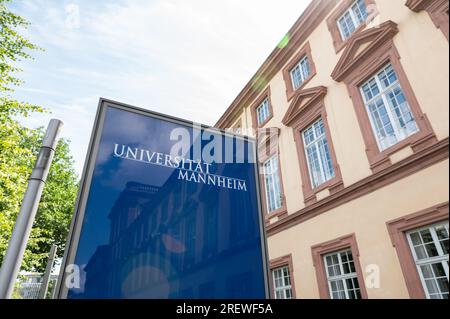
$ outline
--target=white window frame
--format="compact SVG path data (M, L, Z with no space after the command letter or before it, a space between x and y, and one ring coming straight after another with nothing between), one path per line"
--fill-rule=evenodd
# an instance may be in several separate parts
M341 36L344 41L350 37L355 31L358 27L364 23L364 21L359 21L359 20L356 14L353 9L353 8L356 3L358 10L360 10L359 6L357 5L360 0L355 0L345 11L337 20L338 30L339 28L340 34ZM345 21L345 17L348 13L349 14L355 29L347 36L345 34L340 22L343 18L348 27L348 25L346 21ZM366 12L368 15L366 3L362 0L363 3L366 8Z
M263 164L264 178L266 201L267 212L270 213L282 207L282 202L281 179L279 173L279 159L277 154L265 160Z
M419 128L417 122L406 98L405 93L400 83L397 73L390 62L385 65L376 71L377 72L366 81L358 87L359 88L372 129L376 139L379 150L383 151L397 144L412 135L418 132ZM396 141L394 142L389 142L389 136L384 137L388 144L383 145L378 132L376 123L374 121L369 105L373 103L380 98L381 97L394 133L391 137L395 137ZM398 122L398 118L389 101L387 94L398 87L400 89L405 99L404 103L409 111L414 122L416 129L408 133L405 128L401 128ZM388 87L384 88L378 75L389 68L389 66L391 67L396 76L397 80L389 85ZM374 79L379 90L377 95L368 100L366 97L363 87L368 84Z
M303 141L305 157L307 162L308 170L309 175L312 189L313 189L319 186L335 177L335 173L333 159L332 160L330 145L326 135L325 124L323 121L322 116L313 123L304 129L303 129L301 133ZM312 164L308 155L308 148L314 147L318 156L320 173L320 177L316 177L313 173L313 169ZM324 139L327 145L332 168L330 172L324 168L322 155L319 144ZM315 137L313 141L309 143L306 142L305 133L312 128ZM320 136L316 136L316 132L314 126L321 121L324 128L323 132Z
M421 266L434 264L441 263L446 274L447 280L449 282L449 267L448 263L449 259L449 254L445 254L442 248L437 235L435 228L439 226L444 226L449 234L449 222L447 221L430 225L412 230L407 232L406 234L410 249L414 259L416 266L424 291L428 300L432 298L426 284L426 281L422 272ZM419 259L415 250L414 245L411 238L411 234L422 231L424 230L429 230L433 240L433 243L436 248L438 252L438 256L431 257ZM433 279L440 278L436 276L432 268L433 275ZM440 288L438 287L438 288L440 292Z
M270 113L269 99L267 96L256 109L256 113L258 125L260 125L267 121L271 114Z
M292 283L291 276L288 265L284 265L286 266L283 266L272 269L272 276L274 291L274 295L275 299L291 299L293 298L292 293ZM277 280L281 281L283 285L277 285ZM276 273L280 274L282 276L277 278L276 278ZM278 298L278 294L277 293L281 294L282 298ZM289 291L290 297L287 296L287 291ZM286 277L284 271L287 271L287 275ZM288 282L287 284L286 282L286 278Z
M336 281L341 280L343 285L345 295L345 299L350 299L349 292L351 289L348 289L346 279L355 279L358 283L359 288L359 293L362 299L362 291L361 284L359 281L358 275L356 271L356 266L355 256L350 248L329 253L323 256L323 261L326 273L327 279L327 283L330 296L331 299L334 299L333 294L331 283L332 281ZM353 273L344 274L343 264L341 254L345 252L346 253L351 252L353 259L353 263L355 270ZM333 256L337 254L339 267L341 275L330 276L328 268L328 264L326 258L330 256Z
M306 55L290 70L290 74L292 86L294 91L300 87L308 78L311 74L311 67L310 62L308 58L308 55ZM297 68L300 70L298 72L299 74L298 84L294 75ZM306 63L306 68L307 70L304 69L303 64Z

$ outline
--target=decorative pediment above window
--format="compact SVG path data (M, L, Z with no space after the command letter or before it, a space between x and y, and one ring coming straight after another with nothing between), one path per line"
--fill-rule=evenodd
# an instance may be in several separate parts
M364 31L354 36L350 41L343 53L340 59L332 73L331 76L334 80L340 82L351 72L367 59L369 59L374 51L376 49L386 44L392 43L392 39L398 32L397 24L391 21L387 21L378 26L372 28Z
M405 4L409 9L415 12L419 12L423 10L430 11L438 10L441 8L446 11L447 11L449 6L448 1L449 0L407 0Z
M449 9L449 0L407 0L405 4L409 9L415 12L420 12L424 10L428 12L436 27L442 30L448 41L449 35L449 17L448 13Z
M323 99L327 92L327 88L323 86L315 87L299 91L295 96L286 113L282 121L283 124L287 126L291 126L298 121L303 114L323 100Z
M415 12L419 12L426 9L433 1L427 0L407 0L405 4L405 5L413 11Z
M327 93L327 88L323 86L310 88L301 90L296 93L282 121L283 124L292 128L297 149L302 183L303 197L305 205L309 205L318 202L317 194L323 192L322 196L328 194L332 194L343 188L342 178L333 145L330 130L328 125L327 116L324 99ZM329 174L322 170L320 173L322 177L316 178L309 172L315 172L319 174L316 169L319 167L314 168L310 165L306 156L307 148L317 150L319 139L323 139L323 143L328 145L328 154L319 154L320 150L316 152L318 162L322 162L319 156L323 156L327 158L329 162ZM304 138L305 131L316 132L322 131L317 136L314 132L306 146Z

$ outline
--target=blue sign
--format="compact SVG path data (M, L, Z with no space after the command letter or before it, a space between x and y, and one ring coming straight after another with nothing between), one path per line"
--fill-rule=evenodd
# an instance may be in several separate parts
M59 297L67 298L268 298L268 291L266 248L260 207L255 145L254 140L230 134L106 100L101 100L84 174L79 198L63 267L64 274L60 284Z

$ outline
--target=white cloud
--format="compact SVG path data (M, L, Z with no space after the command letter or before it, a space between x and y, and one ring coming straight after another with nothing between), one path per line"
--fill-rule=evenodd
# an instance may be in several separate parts
M73 29L78 29L80 26L80 14L79 5L75 4L72 3L65 6L65 11L66 15L65 24L66 28Z
M105 2L75 1L50 1L34 0L23 7L30 15L32 26L26 35L48 50L33 62L32 72L24 89L33 90L44 103L53 110L53 115L65 119L64 135L72 140L77 163L83 161L98 101L100 96L143 107L151 107L153 110L211 125L218 119L308 4L310 0L245 0L212 1L208 0L121 0ZM59 100L53 99L47 104L44 91L57 93ZM33 92L22 91L22 97ZM42 62L47 56L49 61Z

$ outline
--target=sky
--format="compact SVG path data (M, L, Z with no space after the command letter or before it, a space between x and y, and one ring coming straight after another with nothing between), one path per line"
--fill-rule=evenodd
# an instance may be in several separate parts
M41 52L32 52L34 60L20 62L19 66L25 70L18 76L25 81L12 95L19 100L41 105L50 110L51 114L36 114L20 121L28 127L46 126L51 117L60 119L65 123L60 136L70 139L77 172L81 175L99 98L106 98L208 125L214 125L308 5L310 0L126 0L91 1L87 0L15 0L8 7L25 18L32 24L21 33L45 50Z

